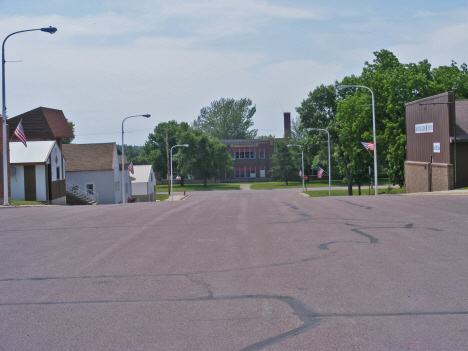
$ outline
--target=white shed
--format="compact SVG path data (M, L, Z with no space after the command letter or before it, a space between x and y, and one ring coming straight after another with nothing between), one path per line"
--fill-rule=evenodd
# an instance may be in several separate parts
M11 200L28 201L35 201L48 202L54 204L66 204L65 169L65 162L60 149L56 141L46 140L48 141L27 141L27 148L20 142L10 142L10 166Z
M134 165L134 174L131 176L134 178L131 182L132 188L132 198L142 202L155 201L156 199L156 179L151 165Z

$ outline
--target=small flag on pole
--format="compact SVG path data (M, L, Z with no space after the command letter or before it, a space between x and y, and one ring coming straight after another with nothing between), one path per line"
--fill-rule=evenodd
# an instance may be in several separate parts
M22 122L20 121L17 127L14 132L14 135L23 143L26 148L27 146L27 142L22 125Z
M372 143L361 142L363 145L367 150L372 150L373 152L374 148L374 144Z
M128 167L128 169L133 175L134 173L134 169L132 161Z
M299 176L302 176L302 170L299 170Z
M318 178L322 178L322 175L324 171L322 168L318 167Z

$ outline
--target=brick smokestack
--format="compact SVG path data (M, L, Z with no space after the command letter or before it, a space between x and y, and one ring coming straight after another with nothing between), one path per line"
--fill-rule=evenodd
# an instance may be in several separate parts
M290 137L291 133L291 121L290 112L284 112L284 137Z

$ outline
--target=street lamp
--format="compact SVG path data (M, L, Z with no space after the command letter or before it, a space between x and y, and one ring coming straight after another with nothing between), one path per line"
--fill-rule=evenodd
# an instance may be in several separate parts
M172 158L172 149L175 147L189 147L189 145L187 144L183 144L181 145L175 145L171 147L170 152L170 164L171 170L170 174L171 178L170 180L171 184L171 201L173 201L173 175Z
M307 128L308 131L317 130L326 131L328 136L328 167L329 185L329 196L331 196L331 167L330 148L330 135L327 129L315 128Z
M303 187L303 191L305 190L304 179L304 163L303 150L301 150L302 158L302 179ZM292 144L290 144L286 146L290 147L301 147L301 145Z
M373 92L369 87L358 85L340 85L336 87L339 90L347 88L363 88L368 89L371 93L372 97L372 101L373 123L373 132L374 154L374 175L375 181L374 179L375 187L375 194L377 197L378 193L378 189L377 164L377 160L376 139L376 132L375 115L375 111L374 96Z
M58 28L52 27L47 27L49 28L44 28L24 30L15 32L8 35L4 40L2 46L2 117L3 123L2 121L3 153L3 169L4 191L4 201L3 205L7 206L9 203L8 174L8 155L7 146L6 123L7 119L6 112L5 77L5 54L4 49L6 40L11 36L20 33L32 31L41 31L46 32L52 34L56 32Z
M144 115L138 115L126 117L122 122L122 156L121 160L122 168L121 182L122 200L122 204L124 204L126 203L125 199L124 180L124 123L126 119L136 117L143 117L148 118L152 116L150 114L146 114Z

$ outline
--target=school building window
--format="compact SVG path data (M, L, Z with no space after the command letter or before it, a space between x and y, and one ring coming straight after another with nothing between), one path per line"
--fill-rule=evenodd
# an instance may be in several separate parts
M235 148L234 151L234 159L255 159L255 148Z
M264 159L265 157L265 148L259 148L259 157L260 159Z
M259 174L261 178L264 178L265 176L265 166L260 166L259 169L259 173L261 174Z
M256 176L256 171L255 167L235 167L235 171L234 174L235 178L255 178Z

